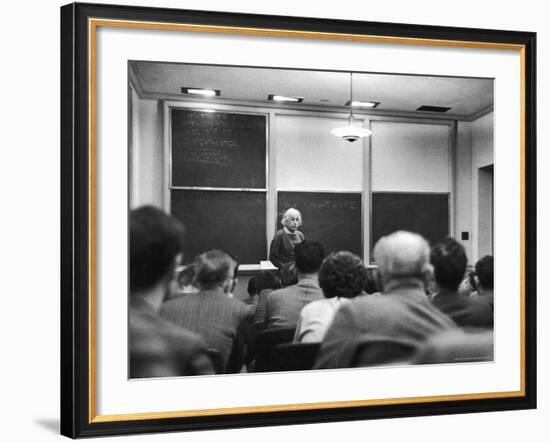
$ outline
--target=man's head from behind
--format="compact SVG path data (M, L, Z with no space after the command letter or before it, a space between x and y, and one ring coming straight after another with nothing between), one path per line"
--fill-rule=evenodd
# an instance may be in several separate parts
M362 293L367 283L368 278L367 271L360 258L352 253L345 251L333 253L326 257L321 266L319 273L319 284L326 298L339 297L352 298Z
M143 293L154 288L160 283L169 283L175 281L175 269L182 253L183 225L174 218L169 216L161 210L152 206L143 206L130 212L130 294Z
M295 251L295 257L296 267L299 273L304 274L308 274L317 273L325 256L324 247L318 241L313 241L305 240L295 246L294 253Z
M377 275L384 290L389 281L409 278L413 278L424 282L431 269L429 262L429 256L430 250L427 241L421 236L417 234L405 231L398 231L381 238L376 244L374 251L374 257L378 267Z
M457 290L465 274L467 263L467 259L465 249L459 242L452 238L446 238L432 248L430 255L430 261L433 267L435 281L440 289Z
M264 290L269 289L274 290L280 288L281 284L277 273L272 271L264 270L257 274L255 283L257 292L259 293Z
M486 255L477 262L475 266L475 272L481 291L493 290L494 284L494 265L493 256L489 255Z
M201 254L196 258L195 265L196 276L195 277L195 283L201 289L206 290L217 289L223 289L227 294L233 290L234 282L238 265L237 261L227 253L221 250L211 250Z

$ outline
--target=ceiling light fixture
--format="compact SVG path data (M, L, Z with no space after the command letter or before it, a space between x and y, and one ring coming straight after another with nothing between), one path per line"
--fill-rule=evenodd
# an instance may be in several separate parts
M219 96L220 94L220 90L209 89L201 88L181 87L181 93L186 94L200 95L203 96L208 97Z
M268 96L268 100L272 101L281 102L286 102L301 103L304 99L304 97L296 96L289 96L275 95L271 94Z
M363 108L368 108L372 109L377 107L380 103L381 102L367 101L347 101L346 106L358 107Z
M354 126L353 121L353 106L350 106L350 115L348 121L348 126L336 128L330 131L332 134L341 138L349 142L353 142L361 138L372 135L372 133L370 130L359 127ZM353 103L353 75L350 71L350 102Z

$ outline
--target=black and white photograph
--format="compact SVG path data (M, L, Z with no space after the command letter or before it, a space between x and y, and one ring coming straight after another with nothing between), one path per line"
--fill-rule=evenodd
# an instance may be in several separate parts
M494 360L494 313L502 293L493 294L493 259L503 259L494 253L494 172L496 168L494 133L494 78L382 72L302 69L128 60L128 359L129 379L209 375L249 375L268 372L399 367L405 377L410 366L422 364L491 364Z
M6 2L2 33L2 252L2 410L1 440L41 442L108 437L108 442L333 442L337 441L506 442L544 439L550 419L550 352L545 337L550 335L549 311L550 213L550 148L549 112L550 40L545 3L527 0L512 7L496 0L339 2L224 0L97 0L73 3L63 0Z
M62 8L62 174L61 433L71 437L205 429L218 429L526 409L536 407L535 160L535 40L534 33L430 26L154 8L77 4Z

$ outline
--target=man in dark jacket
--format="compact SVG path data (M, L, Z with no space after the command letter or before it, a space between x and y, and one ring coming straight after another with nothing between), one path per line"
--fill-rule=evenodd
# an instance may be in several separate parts
M161 318L158 313L162 304L176 289L176 269L181 258L183 226L176 220L170 217L160 210L151 206L145 206L130 212L130 264L129 341L129 372L130 378L213 374L213 366L207 354L207 347L200 337Z
M433 267L435 283L435 291L431 298L433 305L449 316L459 326L465 328L493 328L493 314L490 306L478 300L459 294L458 289L466 271L467 259L464 248L459 242L452 238L447 238L431 248L430 261Z

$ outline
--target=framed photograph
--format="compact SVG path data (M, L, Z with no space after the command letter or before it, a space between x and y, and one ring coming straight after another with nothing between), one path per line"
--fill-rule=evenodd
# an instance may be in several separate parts
M536 37L535 33L74 3L61 7L61 434L72 438L137 433L229 428L536 408Z

